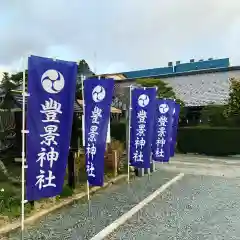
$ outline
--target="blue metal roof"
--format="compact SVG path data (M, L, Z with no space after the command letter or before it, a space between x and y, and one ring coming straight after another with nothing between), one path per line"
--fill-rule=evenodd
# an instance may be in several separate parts
M222 59L212 59L203 61L184 63L180 63L172 67L166 67L150 69L134 71L120 73L122 74L128 79L144 78L156 76L154 77L164 77L169 76L169 77L176 74L189 74L194 71L195 72L199 72L203 70L211 70L216 69L214 70L226 68L230 67L229 58L224 58Z
M215 73L220 72L227 72L236 71L240 71L240 66L230 66L232 67L215 68L211 69L195 70L187 72L177 72L179 73L174 72L170 74L160 75L154 75L145 77L141 77L141 79L148 78L162 79L174 77L185 76L189 76L199 74ZM140 78L127 78L123 80L125 81L137 81L135 80ZM116 80L117 82L121 82L122 80Z
M123 72L122 74L126 76L128 78L137 78L146 77L154 75L163 75L173 73L173 67L165 67L161 68L158 68L142 70L127 72Z
M181 72L187 72L197 70L211 69L216 68L220 68L229 67L229 58L224 58L226 59L222 59L208 60L195 62L187 63L181 63L175 66L174 67L174 72L178 73Z

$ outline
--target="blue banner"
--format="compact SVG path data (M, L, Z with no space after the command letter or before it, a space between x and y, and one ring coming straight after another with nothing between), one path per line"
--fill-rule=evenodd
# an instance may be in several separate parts
M155 109L156 95L156 88L137 88L132 90L132 95L131 99L132 105L131 113L130 134L130 164L135 167L140 168L150 168L150 164L151 146L152 140Z
M28 59L28 91L30 95L27 100L27 128L29 132L27 135L26 157L27 161L26 190L27 200L37 200L42 198L51 197L58 195L62 192L69 150L75 97L75 92L77 72L77 64L74 62L69 62L58 60L55 61L51 59L33 56Z
M179 118L180 110L180 104L176 103L175 104L173 112L173 116L172 133L172 137L170 147L170 156L173 157L175 153L175 149L177 138L177 134Z
M172 135L172 119L173 109L175 104L174 101L170 100L157 100L156 108L155 121L154 129L156 132L153 137L153 143L152 147L153 155L153 160L161 162L168 162L170 158L170 146Z
M111 104L113 95L114 81L113 79L102 79L92 78L84 81L84 88L85 110L84 123L85 121L85 150L86 168L88 179L89 184L92 186L102 186L104 183L104 158L106 147L106 141L108 126L109 121L110 117Z

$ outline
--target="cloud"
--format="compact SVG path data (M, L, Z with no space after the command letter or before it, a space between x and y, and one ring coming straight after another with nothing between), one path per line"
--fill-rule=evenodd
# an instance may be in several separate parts
M100 72L109 71L124 71L136 69L164 66L170 61L182 60L187 62L190 58L231 57L236 65L240 63L239 41L240 37L239 25L240 21L240 0L204 0L200 1L184 0L170 0L166 1L152 0L145 1L141 0L93 0L89 1L81 0L73 0L69 1L63 0L24 0L18 1L0 0L0 30L1 34L0 43L0 65L15 66L21 57L30 53L45 56L57 57L69 60L85 59Z

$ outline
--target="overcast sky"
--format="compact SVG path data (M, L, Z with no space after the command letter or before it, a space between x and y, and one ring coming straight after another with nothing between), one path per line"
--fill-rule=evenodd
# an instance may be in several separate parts
M240 65L240 0L0 0L0 70L17 70L21 68L21 58L30 54L52 57L67 60L76 60L85 59L97 73L105 73L126 71L166 66L169 61L181 60L185 62L192 58L198 59L229 57L233 65Z

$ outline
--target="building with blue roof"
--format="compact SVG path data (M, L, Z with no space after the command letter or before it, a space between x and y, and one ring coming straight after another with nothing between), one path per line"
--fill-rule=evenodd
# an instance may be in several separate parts
M116 79L115 88L115 97L119 100L115 102L123 101L127 97L126 90L127 87L135 84L136 79L151 78L160 79L162 80L172 87L175 92L177 97L185 102L186 106L193 107L200 107L212 104L216 104L218 105L225 104L229 94L229 86L230 88L229 79L232 78L240 78L240 66L231 66L229 58L216 59L210 58L206 60L198 60L192 59L188 62L182 63L180 61L170 62L164 67L134 71L111 74L100 75L103 77ZM121 103L121 107L125 105Z
M173 62L169 62L167 67L156 68L152 69L149 69L134 71L120 73L123 74L126 78L127 79L141 78L158 77L162 77L167 78L165 77L170 77L181 74L185 74L198 73L202 71L203 70L212 70L228 68L230 64L229 58L218 59L214 59L210 58L207 60L202 60L196 61L192 59L187 63L181 63L180 61L176 61L175 66Z

